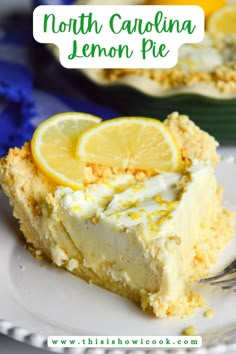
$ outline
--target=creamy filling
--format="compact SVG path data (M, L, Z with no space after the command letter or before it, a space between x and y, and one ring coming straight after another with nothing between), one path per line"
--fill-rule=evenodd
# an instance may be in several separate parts
M59 187L56 192L56 197L59 203L59 212L63 223L75 245L84 256L84 264L105 280L121 281L138 290L142 289L147 292L158 293L173 300L184 291L186 282L193 268L194 249L193 247L208 224L214 220L219 204L216 191L216 183L212 168L208 165L203 165L197 162L185 173L162 173L141 183L134 183L131 177L121 176L115 181L98 185L90 185L79 191L73 191L65 187Z

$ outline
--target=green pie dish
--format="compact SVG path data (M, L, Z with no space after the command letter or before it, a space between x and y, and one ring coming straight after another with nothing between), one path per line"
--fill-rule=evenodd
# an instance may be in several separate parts
M212 135L222 144L236 144L236 93L230 95L222 94L206 84L200 84L193 87L184 87L166 92L162 92L155 90L155 83L147 83L148 79L140 77L126 77L125 79L111 83L101 81L98 70L92 69L81 69L80 72L88 82L90 92L94 91L94 97L101 102L112 105L124 115L133 115L153 117L162 120L166 118L166 116L172 112L177 111L181 114L186 114L200 127Z

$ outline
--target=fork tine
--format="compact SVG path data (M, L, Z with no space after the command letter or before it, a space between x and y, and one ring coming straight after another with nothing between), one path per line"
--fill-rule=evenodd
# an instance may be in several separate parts
M232 282L236 284L236 277L232 277L234 278L223 279L225 280L211 282L210 285L218 285L231 284Z
M210 277L204 278L199 280L200 283L203 283L216 280L225 276L226 275L230 274L236 271L236 259L232 262L222 270L222 271L215 275Z
M214 276L209 277L207 278L203 278L199 280L199 283L204 283L213 281L221 278L230 273L226 273L225 271L223 271L219 273Z
M232 283L234 284L230 284L223 286L222 287L223 290L227 290L236 289L236 283Z

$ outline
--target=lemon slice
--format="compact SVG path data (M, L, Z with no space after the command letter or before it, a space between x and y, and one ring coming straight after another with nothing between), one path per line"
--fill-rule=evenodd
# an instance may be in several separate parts
M101 119L95 116L89 114L77 112L67 112L65 113L58 114L48 119L39 125L35 131L31 143L31 147L33 158L37 166L43 171L46 176L58 184L68 186L74 189L80 188L83 181L85 163L78 161L75 155L75 148L78 137L82 131L95 124L99 123Z
M88 129L81 134L78 140L76 151L78 158L82 161L110 166L125 169L137 169L167 171L177 171L180 167L180 153L177 145L171 133L165 125L156 119L140 117L121 117L103 122Z
M204 11L206 17L208 17L210 15L219 8L225 5L225 0L212 0L208 1L204 0L148 0L147 3L147 4L152 5L197 5L202 7Z
M236 4L234 5L228 5L219 9L211 15L207 22L207 29L209 32L216 33L220 32L226 34L236 34Z

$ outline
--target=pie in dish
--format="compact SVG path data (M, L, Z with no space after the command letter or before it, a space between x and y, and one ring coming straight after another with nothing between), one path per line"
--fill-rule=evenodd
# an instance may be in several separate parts
M171 316L187 316L193 313L195 309L204 305L204 301L201 296L191 290L193 285L217 259L217 254L231 238L233 233L232 214L222 204L222 189L218 186L214 172L214 166L219 160L216 150L218 144L213 138L198 128L188 117L175 112L169 115L164 123L175 139L181 154L182 169L178 172L161 172L150 175L144 171L140 172L130 171L117 172L114 168L105 168L99 173L90 167L86 182L81 189L77 190L57 184L48 178L36 165L32 156L31 148L28 142L21 148L10 149L8 155L2 158L0 164L0 182L3 190L9 198L14 211L14 215L19 221L21 230L36 255L40 253L52 260L58 267L62 267L83 279L135 301L145 310L150 310L159 318Z
M199 84L207 85L212 89L225 94L236 94L236 35L232 34L225 35L218 33L219 34L206 33L203 42L192 44L186 44L180 47L178 55L178 62L176 66L170 69L136 69L132 68L128 69L103 69L102 74L104 83L112 83L134 76L145 78L155 82L163 92L167 92L173 89L184 87L194 87Z

